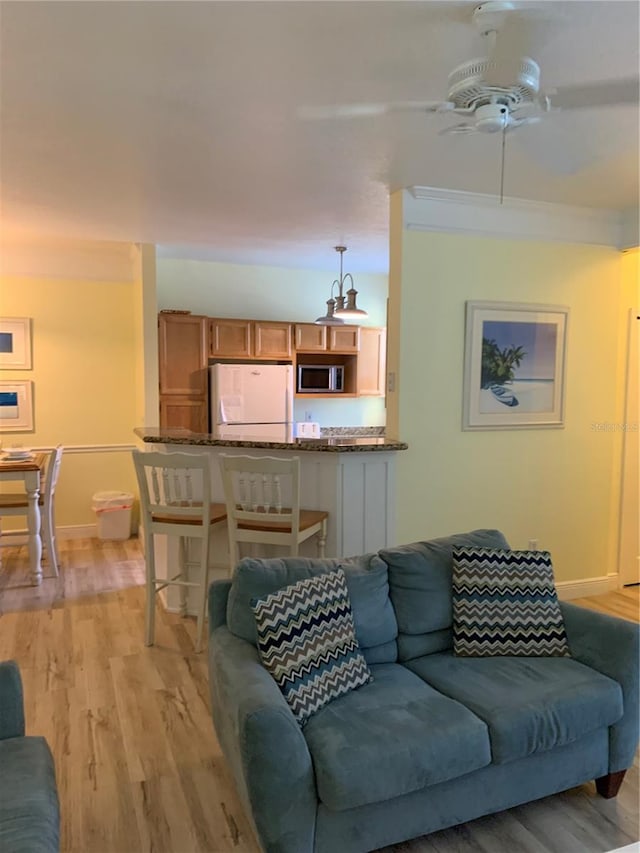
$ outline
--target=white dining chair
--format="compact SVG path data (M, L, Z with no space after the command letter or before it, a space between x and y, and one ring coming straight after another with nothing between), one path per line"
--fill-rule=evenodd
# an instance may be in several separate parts
M197 589L197 607L196 652L202 648L209 569L209 539L211 527L226 521L226 508L224 504L211 502L211 472L208 454L145 452L134 450L133 457L140 494L141 520L143 527L146 573L145 645L153 645L155 637L155 595L170 585L180 587L180 607L182 616L186 614L186 595L188 587ZM156 578L155 569L154 534L162 534L179 537L179 571L170 578ZM192 538L201 540L199 561L190 561L187 540ZM192 579L191 572L194 568L200 572L197 579Z
M292 557L298 554L300 544L316 534L318 557L324 557L327 534L327 523L328 515L326 511L300 508L300 457L284 458L240 456L220 454L220 462L226 505L231 573L240 560L240 543L287 546Z
M59 577L59 555L57 549L55 517L55 495L64 447L59 445L50 452L46 465L46 470L38 502L41 510L41 536L48 560L53 570L55 577ZM6 493L0 495L0 520L7 516L27 516L29 506L26 492L19 493ZM12 531L7 535L13 535L21 531Z

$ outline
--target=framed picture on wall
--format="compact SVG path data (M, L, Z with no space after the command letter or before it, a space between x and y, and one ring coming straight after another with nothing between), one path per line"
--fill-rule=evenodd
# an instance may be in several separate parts
M463 430L472 430L559 427L564 426L564 387L567 327L569 309L564 306L512 303L469 301L466 305L465 365L464 372Z
M32 381L0 381L0 433L24 431L33 431Z
M30 318L0 318L0 369L25 369L30 370L32 366L31 345L31 323Z

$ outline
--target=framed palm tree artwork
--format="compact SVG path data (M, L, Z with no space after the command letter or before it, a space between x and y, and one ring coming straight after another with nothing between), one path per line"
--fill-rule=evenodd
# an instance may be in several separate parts
M467 301L466 306L465 364L464 374L463 430L474 430L557 427L564 427L564 385L567 329L569 309L564 306L478 301Z

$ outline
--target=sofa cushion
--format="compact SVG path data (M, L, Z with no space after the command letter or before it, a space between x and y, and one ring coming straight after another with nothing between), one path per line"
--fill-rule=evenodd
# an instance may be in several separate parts
M319 799L330 809L339 811L386 800L471 772L490 763L490 747L486 726L477 716L457 702L442 695L399 664L372 665L373 682L334 701L308 720L304 733L313 761Z
M449 651L409 661L406 666L439 691L463 704L488 724L493 762L501 764L570 743L591 732L613 724L623 716L622 692L619 683L570 658L534 658L512 657L472 658L457 657Z
M257 639L255 620L250 601L254 598L262 598L294 583L342 568L345 574L352 610L357 640L367 661L376 662L394 662L397 658L397 625L393 607L389 598L387 566L377 555L365 555L349 559L311 559L300 557L264 560L247 558L241 560L235 569L227 605L227 626L232 633L256 645Z
M59 853L59 808L53 759L45 739L41 737L17 737L0 740L0 850L10 853Z
M569 650L562 616L556 592L550 553L545 551L517 551L481 548L455 547L453 553L453 649L457 656L569 656Z
M399 634L398 641L398 660L406 660L451 646L452 608L452 552L454 547L476 547L508 549L509 545L500 531L480 529L466 533L420 542L380 551L380 555L389 568L389 592L396 616ZM432 632L440 632L434 646ZM406 641L403 635L409 635L414 639Z
M355 637L352 615L344 572L337 571L300 581L264 598L252 600L258 635L258 647L262 661L275 680L299 723L304 726L309 717L334 699L371 681L371 674Z

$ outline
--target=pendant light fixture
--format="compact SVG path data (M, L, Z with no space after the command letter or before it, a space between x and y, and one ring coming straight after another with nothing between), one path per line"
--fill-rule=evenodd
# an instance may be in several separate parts
M327 302L327 314L314 322L319 325L341 325L346 320L358 320L369 316L365 310L357 308L356 302L357 292L354 287L353 278L350 273L343 274L343 254L348 248L344 246L335 246L335 250L340 254L340 278L333 281L331 288L331 297ZM348 278L351 286L344 295L343 288ZM334 298L333 292L337 285L339 294Z

